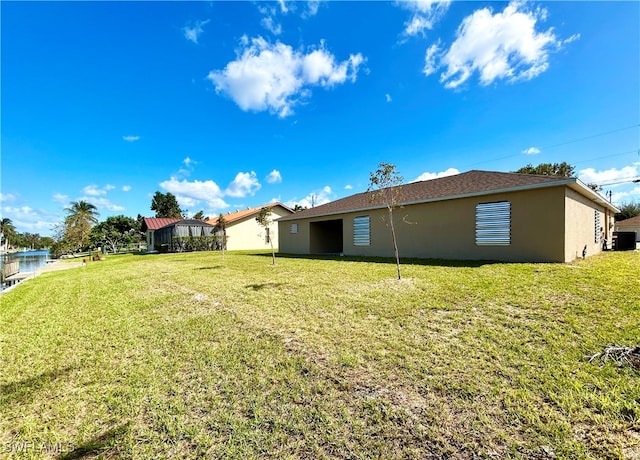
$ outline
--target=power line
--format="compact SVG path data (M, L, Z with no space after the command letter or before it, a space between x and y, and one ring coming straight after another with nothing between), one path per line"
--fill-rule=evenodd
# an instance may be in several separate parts
M608 155L604 156L587 159L575 162L571 162L574 164L578 164L596 160L614 157L617 156L621 156L636 153L640 156L640 149L635 149L633 150L625 151L625 152Z
M604 132L560 143L540 148L540 152L547 150L566 145L579 142L590 139L616 133L630 129L640 127L640 123L638 123L633 125ZM463 165L467 167L485 163L487 163L521 156L521 153L517 153L497 158L489 159ZM626 152L624 154L633 153L637 150L632 150L634 151ZM611 156L623 155L622 153L620 154L615 154ZM608 158L609 156L601 157L602 158ZM586 161L592 161L590 160L583 160Z
M560 143L545 147L540 148L540 150L547 150L553 148L570 144L606 135L615 133L634 128L640 127L640 123L634 125L605 132L573 140Z

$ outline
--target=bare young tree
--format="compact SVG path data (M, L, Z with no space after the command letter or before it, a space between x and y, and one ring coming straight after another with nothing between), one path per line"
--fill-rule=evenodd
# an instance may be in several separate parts
M217 227L221 230L222 234L221 246L222 250L222 257L224 260L224 257L227 241L226 227L227 225L226 219L222 213L220 213L218 220Z
M401 189L400 185L404 182L403 177L399 175L395 165L383 162L381 162L375 172L370 173L370 183L368 189L372 201L377 200L379 196L387 207L389 220L387 225L390 229L396 262L398 280L401 279L400 261L394 224L393 209L399 206L399 196Z
M272 265L275 265L275 254L273 245L273 241L270 230L270 225L272 224L273 220L271 216L272 212L271 207L263 207L255 218L259 225L265 229L266 238L270 244L272 255Z

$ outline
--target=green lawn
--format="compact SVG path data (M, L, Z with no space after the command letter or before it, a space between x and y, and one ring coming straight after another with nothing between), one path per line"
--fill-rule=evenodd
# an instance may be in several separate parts
M28 458L347 458L640 458L640 369L587 361L608 344L640 345L640 256L638 252L601 254L572 264L501 264L424 262L403 263L403 280L396 281L393 261L279 257L274 267L267 255L203 253L113 256L72 270L42 274L0 297L0 456Z

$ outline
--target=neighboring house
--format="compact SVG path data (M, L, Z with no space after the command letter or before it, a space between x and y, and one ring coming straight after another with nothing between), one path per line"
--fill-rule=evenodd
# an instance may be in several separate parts
M275 220L279 218L293 214L293 210L286 206L280 203L270 203L265 205L233 212L223 215L226 222L227 250L251 250L266 249L270 248L270 243L269 238L272 238L274 247L278 246L278 225L274 222L269 229L268 234L266 233L264 228L259 225L255 218L263 207L269 207L272 211L271 219ZM215 226L218 226L218 217L214 218L206 221L206 222Z
M640 215L634 217L619 221L615 222L615 232L636 232L636 242L640 242Z
M156 247L155 232L161 228L176 222L183 220L178 218L146 218L146 216L143 220L143 226L142 230L145 232L146 238L147 252L153 252L158 250Z
M214 250L219 248L216 239L216 227L201 220L191 219L184 219L168 224L154 232L155 248L163 252L203 251L208 250Z
M611 241L613 216L619 210L576 178L481 171L474 170L457 175L401 185L398 200L403 207L394 209L394 219L400 257L470 260L493 260L519 262L569 262L583 256L583 249L588 257L602 251L602 237ZM364 192L296 213L278 220L280 252L295 254L334 254L393 257L393 247L390 232L387 226L388 214L384 201Z

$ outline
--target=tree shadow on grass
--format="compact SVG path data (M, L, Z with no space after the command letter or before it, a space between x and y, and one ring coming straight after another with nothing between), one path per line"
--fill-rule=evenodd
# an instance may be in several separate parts
M19 381L0 385L0 405L20 404L19 405L25 404L33 397L35 393L43 389L57 379L65 376L74 368L70 367L66 367L61 369L56 369L42 373L36 376L27 378Z
M397 261L393 258L356 256L342 256L338 254L295 254L277 253L275 258L288 259L297 259L318 260L339 261L358 262L377 263L395 265ZM458 260L436 259L402 258L400 260L401 265L415 265L426 266L449 267L477 268L486 265L501 263L505 262L486 260ZM271 257L270 253L255 253L247 255L267 257Z
M284 285L284 283L267 282L265 283L259 283L246 285L245 287L249 289L253 289L255 291L264 290L262 289L269 288L276 288Z
M208 266L196 268L193 270L211 270L224 268L222 266L218 265L214 266Z
M130 422L126 422L106 431L75 448L70 452L64 453L57 458L60 460L73 460L89 458L93 458L98 455L103 454L113 446L118 438L121 438L129 432L130 426Z

